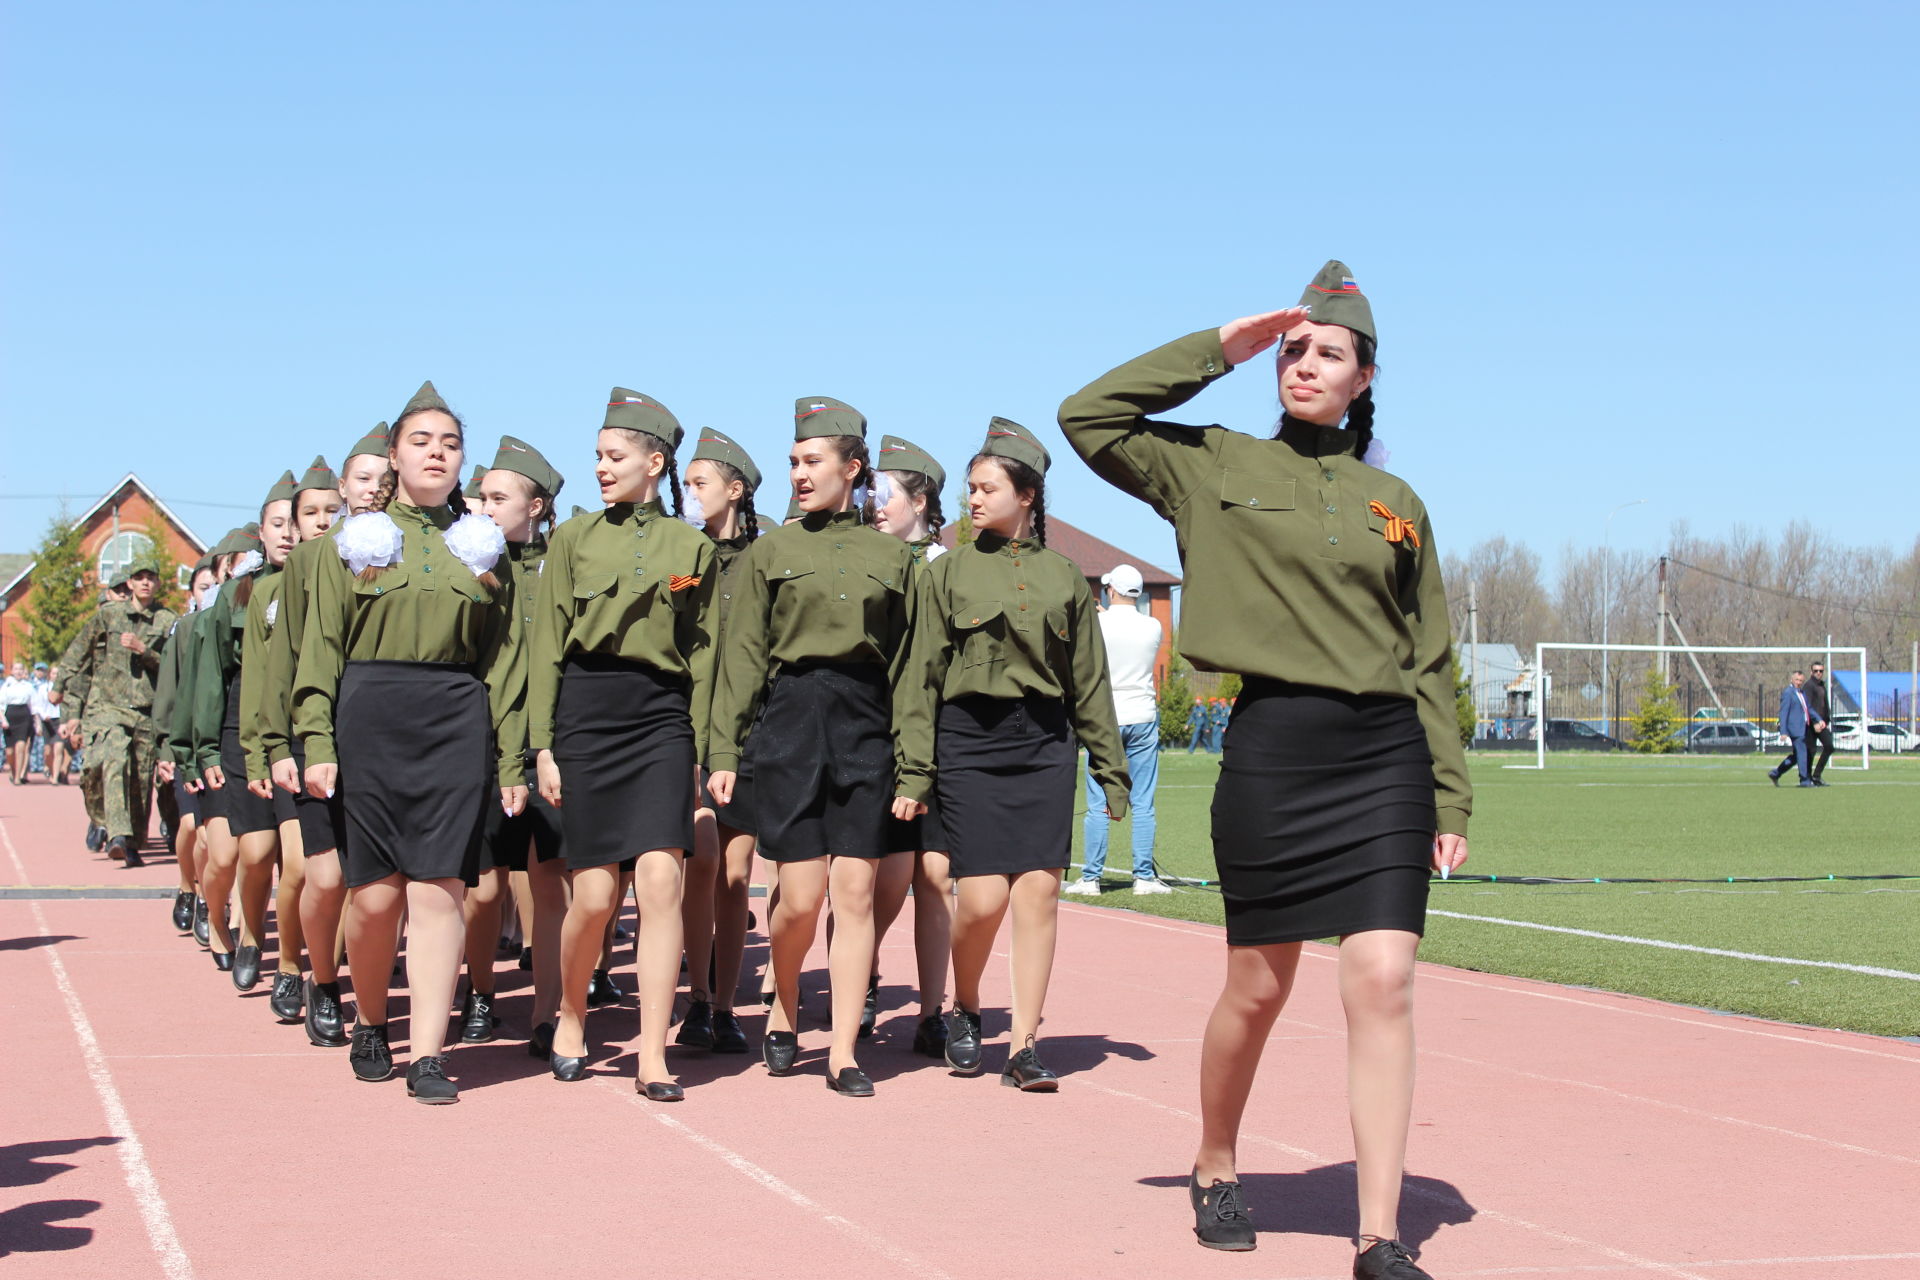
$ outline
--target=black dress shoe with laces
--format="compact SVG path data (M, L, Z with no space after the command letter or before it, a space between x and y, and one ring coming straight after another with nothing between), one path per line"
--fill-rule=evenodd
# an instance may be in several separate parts
M302 1021L302 981L299 975L277 971L269 999L269 1009L280 1022L290 1024Z
M875 975L870 977L857 1034L859 1039L871 1038L877 1021L879 976Z
M678 1046L712 1050L714 1043L713 1013L711 1003L705 1000L694 1000L690 1004L676 1035L675 1042Z
M982 1068L980 1014L967 1010L956 1003L949 1018L948 1027L949 1034L943 1055L949 1067L956 1075L971 1076L979 1074Z
M130 843L123 843L119 845L123 852L118 860L122 862L125 869L137 869L145 867L145 860L136 848Z
M89 822L85 839L85 846L89 852L99 852L104 846L106 839L105 829Z
M527 1044L527 1052L530 1057L544 1060L551 1056L553 1040L556 1028L552 1023L540 1023L533 1028Z
M935 1059L943 1059L948 1041L948 1027L942 1014L932 1014L922 1019L917 1026L913 1043L913 1051L917 1054Z
M463 1007L460 1039L466 1043L481 1043L494 1040L501 1020L493 1013L493 994L469 991Z
M196 895L193 910L192 933L197 943L204 948L210 946L210 917L209 906L206 900Z
M1003 1070L1001 1084L1027 1092L1055 1092L1058 1088L1058 1076L1041 1062L1034 1047L1029 1045L1011 1056Z
M517 964L518 968L523 971L531 971L533 967L533 949L529 944L521 950Z
M739 1055L748 1053L748 1043L743 1029L734 1011L730 1009L715 1009L712 1015L712 1040L710 1051L716 1054Z
M798 1050L797 1033L790 1031L768 1031L763 1038L763 1059L770 1075L785 1076L791 1072Z
M446 1076L446 1059L442 1056L429 1056L416 1059L410 1064L406 1074L407 1093L417 1101L431 1106L455 1103L458 1099L458 1086Z
M606 969L594 969L592 973L587 994L587 1004L591 1007L618 1004L625 994L615 983Z
M259 983L260 975L261 947L242 944L233 952L231 976L236 990L250 991Z
M193 930L196 896L191 890L177 892L174 898L171 917L173 926L178 932L185 934Z
M847 1067L836 1073L830 1073L826 1078L827 1087L832 1091L843 1096L856 1097L873 1097L875 1092L872 1081L863 1071L856 1067Z
M1352 1273L1355 1280L1432 1280L1430 1274L1416 1265L1413 1254L1396 1240L1377 1240L1355 1256Z
M321 984L308 980L305 991L306 1001L305 1028L310 1043L317 1047L338 1048L348 1044L348 1038L343 1028L338 983Z
M1243 1189L1238 1181L1216 1181L1202 1189L1196 1172L1190 1180L1190 1199L1195 1215L1195 1234L1201 1246L1222 1251L1250 1251L1256 1248L1256 1233L1245 1208Z
M350 1065L355 1076L360 1080L370 1082L384 1081L392 1076L394 1069L392 1054L388 1043L387 1030L384 1025L361 1024L354 1028L349 1056Z

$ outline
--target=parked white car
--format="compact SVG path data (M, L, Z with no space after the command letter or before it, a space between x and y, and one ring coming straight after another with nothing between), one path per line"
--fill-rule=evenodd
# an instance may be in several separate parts
M1910 752L1920 749L1920 739L1903 727L1889 722L1868 721L1866 732L1867 745L1870 751ZM1835 751L1858 751L1861 746L1861 726L1855 719L1836 719L1833 723Z

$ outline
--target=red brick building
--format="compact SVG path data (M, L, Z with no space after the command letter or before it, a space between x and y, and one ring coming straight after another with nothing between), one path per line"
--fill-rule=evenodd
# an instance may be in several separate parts
M165 538L164 554L187 570L205 553L207 544L135 475L131 473L79 517L75 524L83 529L82 545L90 581L99 582L117 566L154 547L150 531L160 532ZM27 654L27 617L23 609L30 597L34 564L30 561L8 575L4 586L0 586L0 665Z

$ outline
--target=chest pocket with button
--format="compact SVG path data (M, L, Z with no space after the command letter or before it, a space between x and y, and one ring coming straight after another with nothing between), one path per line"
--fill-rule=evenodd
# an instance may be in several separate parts
M1239 508L1249 512L1293 510L1296 504L1296 483L1293 479L1273 477L1237 468L1225 468L1222 473L1221 500L1223 506Z
M614 597L618 590L618 574L602 573L577 577L572 588L577 610L593 601Z
M1006 624L1002 603L998 601L977 601L959 606L950 616L955 645L954 665L964 668L1005 661L1003 638Z
M381 598L407 586L409 581L409 572L404 568L388 567L376 574L370 581L355 575L353 582L353 589L357 603L364 606L376 598Z

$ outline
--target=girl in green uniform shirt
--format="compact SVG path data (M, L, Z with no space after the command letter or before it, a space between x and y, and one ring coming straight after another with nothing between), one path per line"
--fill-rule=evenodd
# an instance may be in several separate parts
M195 565L190 576L186 606L175 622L162 655L162 667L157 680L153 713L159 747L156 758L156 782L173 790L179 820L174 829L173 844L179 879L171 915L176 929L183 934L192 932L197 914L198 890L195 851L204 838L199 825L198 784L190 786L172 747L168 730L178 699L192 618L201 606L202 597L217 585L211 558L207 556Z
M838 400L811 396L797 401L790 473L802 518L760 537L748 552L731 608L715 695L709 788L716 803L729 803L744 754L752 775L754 813L762 856L777 864L779 900L772 909L771 952L777 990L762 1053L771 1074L789 1074L797 1053L796 1021L800 970L830 890L837 921L828 952L833 1013L827 1084L842 1095L872 1096L873 1082L855 1064L858 1030L874 956L874 888L879 860L890 851L890 816L915 817L923 806L900 797L914 762L930 754L913 743L896 698L914 618L912 551L872 528L866 487L872 484L862 414Z
M198 889L192 929L195 940L212 954L217 969L230 970L232 944L227 924L230 887L218 903L219 945L215 947L214 911L207 883L207 863L210 856L208 830L213 818L220 812L218 791L207 788L193 749L193 706L200 665L199 651L205 640L212 605L244 540L243 529L235 528L219 541L208 555L213 578L197 601L195 610L183 620L172 643L180 649L178 684L166 726L165 751L175 762L175 779L193 795L200 835L194 846L194 878Z
M549 1063L556 1079L575 1082L585 1075L587 991L629 866L640 916L636 947L641 1023L636 1090L652 1101L679 1101L684 1095L666 1067L665 1048L682 948L682 860L691 845L696 763L705 746L713 667L713 545L680 518L681 496L674 456L683 432L670 411L643 394L615 387L597 439L595 472L606 509L565 522L550 544L532 622L527 721L542 795L561 810L573 894L561 937L561 1007ZM673 496L673 518L663 513L661 490Z
M534 988L531 1025L551 1029L560 999L560 932L567 905L560 814L536 792L531 758L523 772L529 789L528 803L519 815L509 817L504 810L489 808L482 850L479 882L466 897L466 960L470 988L463 1008L461 1040L472 1043L494 1040L499 1019L494 1010L496 954L505 896L512 872L525 873L525 892L531 903ZM479 484L479 508L501 528L508 548L504 568L512 576L515 606L511 622L516 660L510 683L511 698L524 709L529 648L527 639L554 520L554 501L565 480L535 448L505 435Z
M1264 1045L1294 981L1302 940L1340 937L1338 985L1346 1017L1350 1116L1356 1149L1359 1233L1354 1275L1412 1280L1425 1276L1396 1238L1414 1072L1412 987L1431 871L1461 866L1471 797L1457 725L1448 618L1438 553L1423 503L1406 483L1380 469L1386 460L1373 435L1376 330L1369 304L1344 264L1327 262L1296 306L1201 330L1118 367L1065 401L1059 415L1070 442L1098 474L1173 522L1188 577L1182 595L1181 651L1200 669L1240 673L1244 681L1227 729L1213 811L1213 845L1227 918L1226 982L1206 1029L1201 1064L1202 1131L1189 1192L1202 1245L1251 1250L1256 1240L1236 1172L1236 1137ZM1270 438L1153 420L1274 345L1282 418Z
M485 804L497 803L512 815L525 806L521 732L510 693L512 585L493 572L506 550L498 525L466 508L457 486L465 453L462 423L427 382L393 423L388 471L368 510L343 522L332 540L336 556L316 556L295 684L296 729L306 744L306 788L317 797L342 796L346 823L347 945L358 1013L349 1060L357 1079L383 1081L394 1071L387 1033L388 985L403 908L407 916L411 1060L406 1075L409 1095L425 1103L453 1103L459 1096L442 1055L465 937L461 899L476 877Z
M1038 1057L1037 1040L1055 952L1059 887L1070 856L1079 738L1113 817L1125 815L1129 785L1092 590L1076 564L1045 547L1044 478L1049 455L1026 427L995 417L968 471L968 504L975 539L932 565L922 581L913 659L916 718L936 725L933 787L917 780L911 799L937 794L959 894L953 924L955 1006L944 1057L956 1074L973 1075L982 1069L980 986L1002 919L1013 911L1011 1049L1001 1083L1027 1091L1054 1091L1058 1078Z
M716 808L702 787L694 825L694 854L687 859L682 913L691 1002L676 1034L676 1044L723 1054L744 1054L749 1047L734 1008L748 927L750 882L755 843L747 779L737 779L732 803ZM742 448L722 433L708 427L701 432L686 474L689 508L696 505L706 533L714 543L716 645L724 645L726 618L737 583L736 573L759 530L754 498L762 475Z

